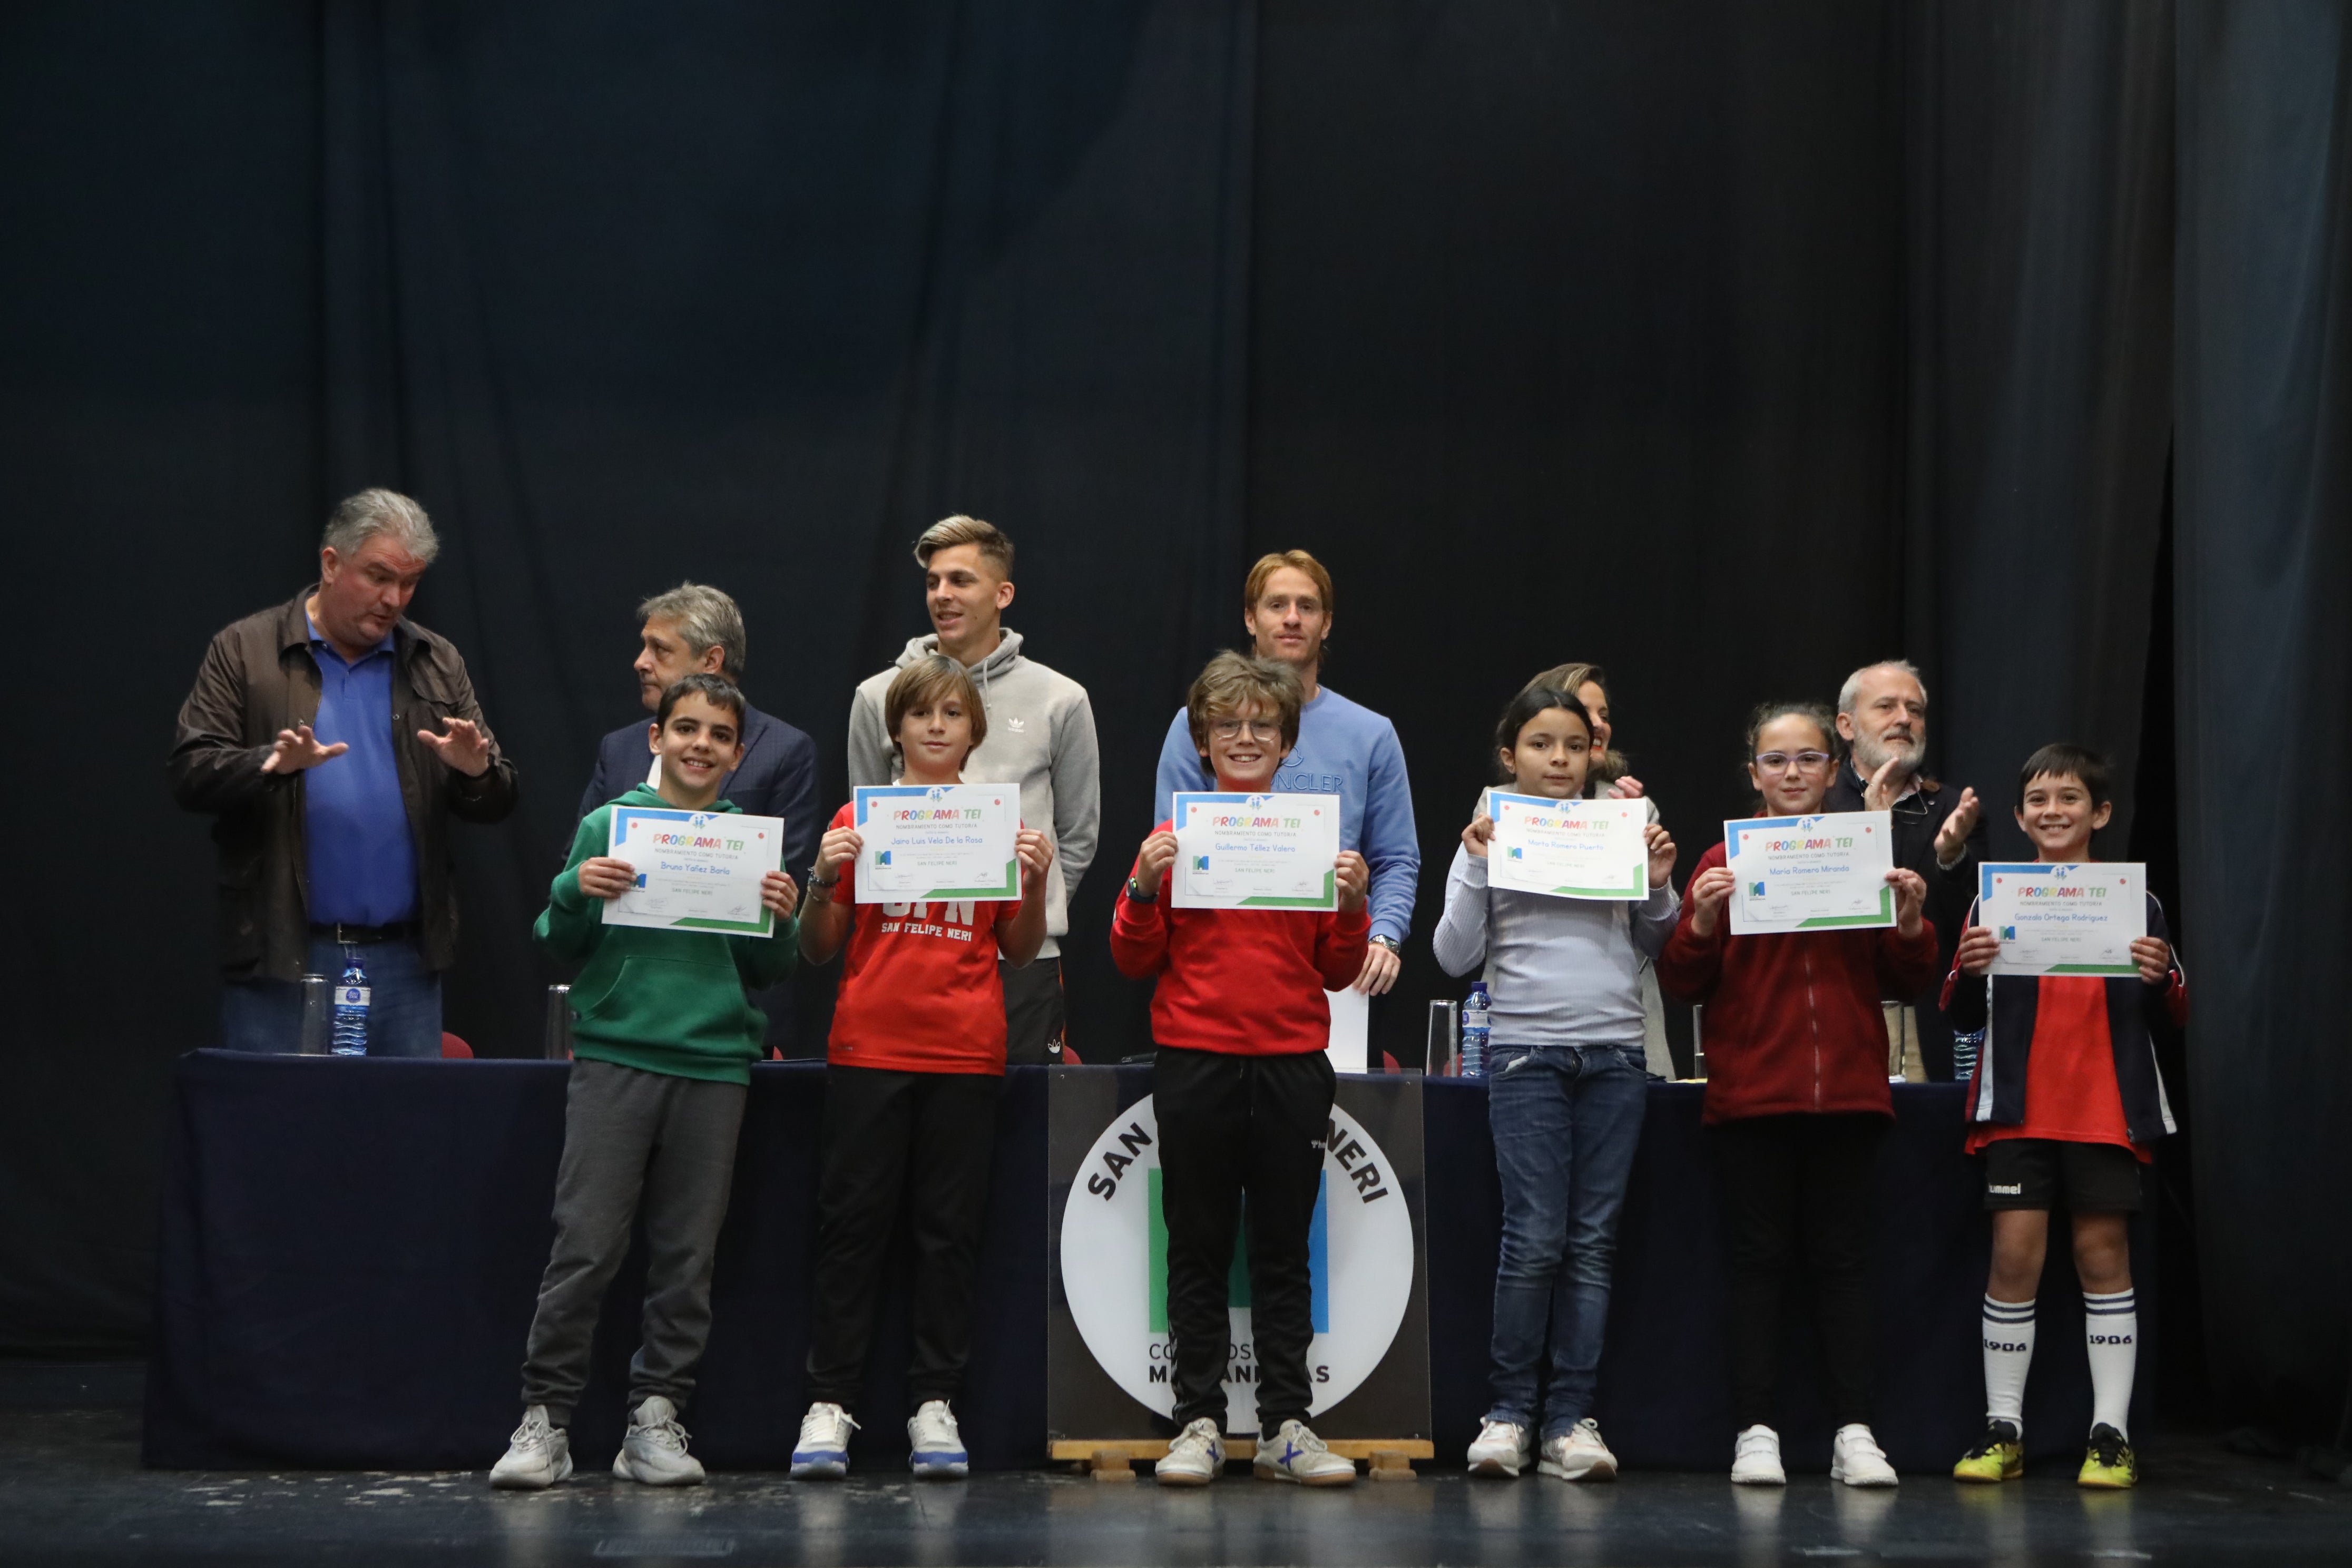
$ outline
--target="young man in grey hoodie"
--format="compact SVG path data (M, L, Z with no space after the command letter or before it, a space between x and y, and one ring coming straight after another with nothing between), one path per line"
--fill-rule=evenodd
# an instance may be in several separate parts
M847 739L848 778L852 787L890 784L898 776L900 761L884 725L884 698L898 669L936 651L964 664L980 689L988 718L985 739L964 765L967 782L1018 783L1024 825L1046 830L1056 844L1047 889L1047 936L1035 959L1024 969L1002 968L1008 1027L1007 1065L1058 1062L1066 1022L1057 942L1068 931L1067 905L1097 850L1099 813L1099 757L1091 710L1084 687L1024 655L1022 636L1002 625L1002 614L1014 598L1013 542L987 521L956 514L931 526L917 542L914 555L924 570L926 604L935 632L910 640L893 666L861 682L853 700Z

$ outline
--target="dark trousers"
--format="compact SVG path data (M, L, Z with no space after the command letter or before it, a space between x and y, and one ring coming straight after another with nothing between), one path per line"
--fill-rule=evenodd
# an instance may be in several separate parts
M912 1354L908 1379L908 1407L957 1396L969 1357L976 1265L991 1171L1003 1078L992 1074L924 1073L835 1065L827 1068L822 1136L814 1320L807 1365L810 1398L855 1410L862 1385L886 1258L903 1202L913 1246Z
M1007 1025L1007 1065L1059 1065L1066 1016L1060 959L1055 956L1035 958L1028 965L1017 967L1000 960L999 966Z
M1811 1283L1834 1420L1840 1425L1870 1421L1874 1392L1876 1331L1871 1279L1877 1152L1890 1123L1885 1116L1860 1114L1767 1116L1722 1123L1711 1130L1730 1274L1729 1326L1735 1425L1774 1425L1783 1302L1800 1253Z
M1174 1346L1174 1420L1181 1426L1205 1415L1223 1426L1227 1402L1223 1386L1230 1342L1229 1282L1243 1199L1246 1195L1252 1331L1258 1370L1257 1407L1261 1433L1273 1434L1286 1419L1306 1420L1313 1395L1307 1360L1314 1334L1309 1241L1336 1084L1332 1067L1323 1052L1254 1058L1160 1046L1154 1056L1153 1099L1160 1140L1168 1269L1167 1314Z
M715 1250L730 1198L737 1142L748 1090L745 1086L686 1079L581 1058L572 1066L567 1096L566 1128L553 1206L557 1234L540 1290L523 1370L523 1404L547 1405L551 1425L564 1427L585 1384L599 1308L629 1246L634 1219L643 1210L650 1258L640 1347L631 1364L629 1408L658 1394L682 1409L688 1404L711 1321L709 1293Z

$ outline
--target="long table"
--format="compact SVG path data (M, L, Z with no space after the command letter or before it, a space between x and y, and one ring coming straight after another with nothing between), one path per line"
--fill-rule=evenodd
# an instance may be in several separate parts
M302 1058L198 1051L176 1064L143 1455L152 1466L485 1468L517 1420L521 1351L549 1246L567 1068L562 1062ZM1622 1233L1599 1420L1629 1467L1720 1468L1729 1458L1723 1271L1697 1086L1654 1083ZM755 1067L714 1285L714 1329L688 1420L698 1453L716 1468L782 1468L803 1412L822 1066L783 1062ZM1880 1437L1899 1468L1943 1469L1982 1425L1978 1325L1989 1236L1972 1163L1961 1155L1958 1089L1902 1085L1878 1180L1883 1358ZM958 1415L977 1468L1019 1468L1045 1458L1046 1075L1140 1068L1014 1068L1003 1097L982 1258L974 1353ZM1424 1090L1432 1405L1440 1462L1458 1459L1482 1413L1500 1204L1480 1083L1431 1079ZM2040 1456L2078 1449L2089 1406L2079 1300L2058 1230L2027 1407L2029 1442ZM645 1271L641 1246L614 1280L572 1436L583 1467L605 1464L617 1443ZM855 1451L864 1464L903 1462L904 1292L887 1289ZM1792 1468L1825 1468L1829 1444L1807 1314L1792 1311L1783 1438ZM2147 1226L2135 1230L2143 1342L2154 1340L2153 1256Z

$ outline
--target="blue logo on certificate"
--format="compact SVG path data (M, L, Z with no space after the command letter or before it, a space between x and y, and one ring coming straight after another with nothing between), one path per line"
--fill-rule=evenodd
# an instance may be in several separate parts
M876 864L879 867L889 867L892 863L892 858L891 851L886 849L877 851L876 857Z
M1520 846L1512 846L1506 848L1506 858L1512 860L1525 860L1524 847Z
M1764 881L1759 880L1750 884L1748 892L1748 896L1756 898L1764 897L1766 885Z
M1210 868L1210 857L1204 854L1193 857L1192 862L1192 868L1195 871L1204 872Z

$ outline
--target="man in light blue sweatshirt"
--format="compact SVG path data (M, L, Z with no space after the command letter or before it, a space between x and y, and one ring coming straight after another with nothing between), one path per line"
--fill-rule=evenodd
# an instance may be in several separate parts
M1332 620L1330 574L1310 553L1296 550L1261 557L1246 579L1244 620L1258 655L1296 668L1306 694L1296 746L1284 759L1273 783L1276 791L1336 794L1341 797L1341 848L1360 852L1370 868L1370 942L1363 969L1351 988L1371 996L1385 994L1401 969L1399 950L1410 926L1421 861L1405 762L1393 726L1387 719L1318 684L1320 659ZM1180 709L1171 722L1157 768L1156 820L1170 820L1175 792L1214 790L1192 737L1187 713Z

